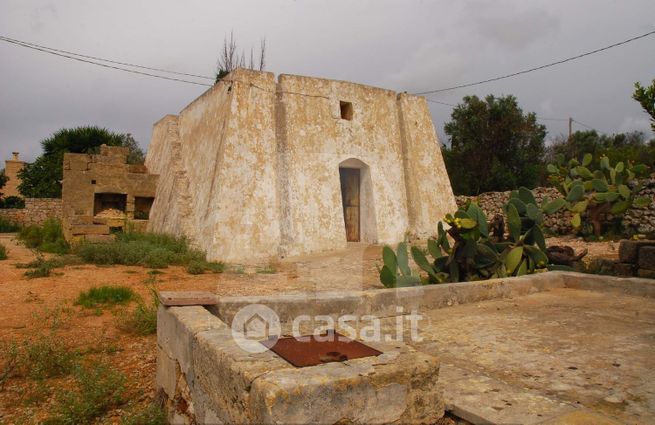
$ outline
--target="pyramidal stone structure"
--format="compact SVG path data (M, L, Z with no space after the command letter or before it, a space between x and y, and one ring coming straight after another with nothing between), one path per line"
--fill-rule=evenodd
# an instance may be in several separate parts
M277 81L272 73L236 69L176 115L167 115L155 124L146 162L149 172L161 175L150 215L149 230L186 236L195 246L206 251L210 260L235 261L258 260L342 249L350 242L379 243L398 243L410 235L422 238L435 234L438 221L457 208L425 98L348 82L281 74Z

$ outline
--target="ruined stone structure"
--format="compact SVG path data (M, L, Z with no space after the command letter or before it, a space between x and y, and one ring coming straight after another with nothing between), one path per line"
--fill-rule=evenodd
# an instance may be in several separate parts
M64 153L62 192L64 234L68 240L84 239L95 240L109 239L112 232L123 229L130 223L137 229L145 229L156 190L158 175L149 174L146 166L127 164L128 148L102 145L100 155Z
M281 74L278 80L270 73L238 69L227 76L176 115L167 115L155 124L146 162L148 169L161 176L148 230L188 236L195 245L206 251L210 260L238 261L304 254L345 248L347 241L374 243L393 243L401 241L409 234L424 237L435 234L437 222L456 206L425 98L347 82Z
M13 196L17 196L22 197L18 190L18 186L21 184L21 180L18 176L18 173L22 170L25 165L25 162L19 159L19 152L12 152L14 158L5 161L5 174L8 178L8 180L4 187L1 190L3 197Z

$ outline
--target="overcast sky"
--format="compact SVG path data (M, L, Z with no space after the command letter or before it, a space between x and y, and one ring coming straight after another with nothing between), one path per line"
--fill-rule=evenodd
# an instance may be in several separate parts
M167 1L1 0L0 5L0 35L47 46L137 64L212 76L219 50L226 34L233 31L241 48L257 47L262 36L267 40L267 71L353 81L400 91L417 92L485 79L565 58L655 30L655 0L555 0L417 1L357 0ZM0 42L0 159L9 158L11 151L19 150L25 160L33 160L40 152L40 141L60 128L96 124L114 131L132 133L144 148L149 143L153 123L167 113L176 113L204 91L204 87L144 77L85 64ZM648 117L631 97L634 82L650 83L655 76L655 35L564 65L498 82L430 96L439 102L458 103L464 95L514 94L523 108L545 118L572 118L608 134L641 129L651 136ZM444 142L443 126L450 116L450 107L431 103L432 114L439 137ZM567 131L566 121L545 121L551 138Z

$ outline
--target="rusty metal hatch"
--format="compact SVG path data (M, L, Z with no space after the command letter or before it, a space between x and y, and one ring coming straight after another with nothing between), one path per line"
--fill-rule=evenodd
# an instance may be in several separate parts
M296 367L304 367L333 362L341 362L354 359L380 355L382 352L366 345L358 341L353 340L334 331L329 331L318 336L287 337L283 337L276 340L267 340L262 342L265 346L291 364Z

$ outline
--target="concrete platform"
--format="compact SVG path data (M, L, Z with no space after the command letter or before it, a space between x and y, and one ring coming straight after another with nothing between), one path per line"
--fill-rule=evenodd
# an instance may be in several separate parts
M564 288L556 288L549 291L510 299L494 300L426 312L427 320L421 330L424 341L413 345L418 349L438 356L442 362L440 381L444 386L445 407L461 417L475 423L481 423L480 418L495 423L538 423L583 407L622 423L655 424L655 299Z

